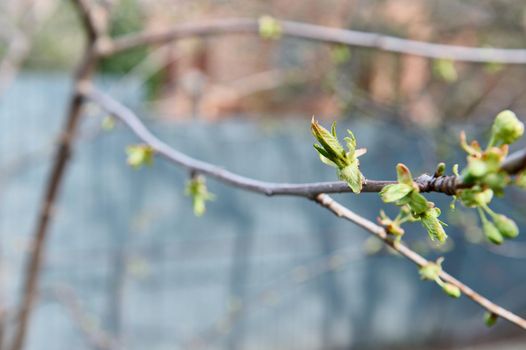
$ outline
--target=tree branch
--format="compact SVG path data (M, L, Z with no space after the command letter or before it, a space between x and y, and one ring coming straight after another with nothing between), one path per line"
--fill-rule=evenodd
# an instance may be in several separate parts
M20 303L16 312L16 327L12 344L10 350L19 350L23 348L29 321L38 289L38 281L41 270L45 245L48 235L50 222L55 209L55 205L69 159L81 115L83 103L83 96L78 92L91 79L99 57L95 49L95 44L98 39L100 25L97 21L100 17L93 15L90 8L85 0L73 0L83 20L88 39L87 46L84 56L84 60L80 63L74 79L75 90L71 94L66 120L55 154L51 171L47 181L45 192L40 207L36 228L34 234L32 250L26 264Z
M374 33L341 29L290 21L280 21L282 35L321 42L376 49L389 52L414 55L438 59L449 59L457 61L476 62L490 62L510 64L526 64L526 49L480 48L430 43L400 38ZM107 56L139 46L147 45L162 44L182 38L194 36L216 35L231 33L240 33L259 34L259 25L257 19L243 18L231 18L204 22L180 24L164 31L148 32L127 35L116 39L113 43L101 48L101 54Z
M153 135L133 112L110 96L105 94L93 87L86 87L81 93L87 98L118 119L131 129L139 139L153 148L156 153L173 162L191 171L197 172L214 178L227 184L246 190L271 196L283 195L312 197L320 193L339 193L352 192L347 183L341 181L308 183L297 184L265 182L242 176L229 171L221 167L193 158L174 149ZM422 192L440 192L450 195L454 194L457 189L466 187L457 176L442 176L436 177L424 174L414 179ZM514 172L519 171L526 166L526 149L513 154L504 163L503 168ZM364 179L362 192L379 192L385 185L397 183L396 181L372 180Z
M367 231L381 240L403 256L418 266L421 267L429 263L429 261L403 244L395 241L387 234L384 228L362 217L335 201L326 194L320 194L314 198L319 204L333 212L337 216L345 219L363 228ZM440 278L444 281L454 285L460 289L462 293L491 313L505 319L521 328L526 330L526 320L515 314L495 304L472 289L447 273L443 271L440 274Z
M340 204L324 193L315 193L324 186L333 191L340 190L348 191L348 186L343 187L342 183L287 184L281 184L262 182L238 175L216 166L190 157L172 148L153 135L133 112L110 97L92 87L85 89L82 93L109 113L120 120L128 127L144 142L169 161L182 166L190 170L211 176L227 184L246 190L271 195L296 195L312 199L338 216L354 223L376 236L403 256L419 266L425 266L429 261L403 244L395 241L387 234L384 228L358 215ZM526 330L526 320L493 303L445 272L441 272L440 277L445 281L458 287L464 294L490 312L501 317ZM394 183L390 181L376 181L366 180L364 186L369 192L379 191L385 184ZM432 187L437 178L427 175L421 175L418 179ZM520 156L513 156L507 163L511 170L517 163L516 158ZM458 181L457 177L445 177L451 181ZM517 153L522 156L525 152L521 151Z

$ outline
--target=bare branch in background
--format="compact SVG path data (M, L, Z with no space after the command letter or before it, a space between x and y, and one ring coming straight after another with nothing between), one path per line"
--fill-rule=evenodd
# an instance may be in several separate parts
M80 64L74 79L75 90L71 94L66 120L54 158L51 172L49 176L44 195L39 212L37 226L34 233L32 252L28 257L19 306L16 312L16 321L14 336L10 350L19 350L23 348L29 322L38 288L38 282L42 265L45 246L48 236L50 222L55 209L55 205L72 149L81 115L83 102L83 98L78 92L78 87L86 84L92 77L99 58L95 49L98 34L105 27L97 21L100 17L94 15L86 0L75 0L74 2L82 18L88 34L88 40L83 60Z
M489 62L509 64L526 64L526 49L480 48L430 43L394 37L380 34L334 28L304 23L288 21L278 21L281 26L281 35L328 43L376 49L384 51L440 59L448 59L456 61L477 62ZM232 33L240 33L259 34L259 23L257 19L243 18L232 18L198 23L180 24L164 31L136 33L115 39L113 43L101 48L101 55L107 56L139 46L161 44L187 37L213 35Z
M117 341L94 323L94 321L83 307L81 301L72 288L63 286L61 287L57 287L43 293L54 299L66 309L73 321L75 325L89 344L91 348L98 350L110 350L118 348Z
M58 1L52 0L44 4L46 6L41 6L34 1L25 4L22 2L19 3L28 8L23 8L22 17L18 20L19 24L8 22L17 22L10 18L3 18L2 25L6 31L3 36L7 43L7 50L0 62L0 94L10 85L24 61L27 57L30 51L32 38L33 35L43 23L54 11Z

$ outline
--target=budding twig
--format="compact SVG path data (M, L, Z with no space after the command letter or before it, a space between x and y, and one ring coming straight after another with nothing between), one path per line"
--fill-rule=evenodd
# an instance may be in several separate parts
M207 175L225 183L242 189L269 195L293 195L305 197L314 200L337 215L358 225L377 237L404 257L421 267L429 263L426 259L405 245L392 239L387 233L384 228L364 218L338 203L325 193L316 193L312 191L313 188L318 189L324 186L329 186L328 183L316 184L279 184L263 182L238 175L216 166L190 157L172 148L157 138L143 125L138 117L133 112L110 97L95 89L91 88L85 92L85 97L96 103L102 108L124 123L128 127L144 142L149 145L160 155L169 161L182 166L192 171L197 171L202 174ZM459 288L461 292L490 312L526 330L526 320L499 306L490 301L442 270L440 277L443 281L451 284ZM397 183L394 181L375 181L365 180L363 187L378 193L386 184ZM431 187L436 186L440 189L436 179L428 175L424 175L416 179L427 184ZM335 183L332 189L340 187L340 183ZM446 178L443 181L454 181Z

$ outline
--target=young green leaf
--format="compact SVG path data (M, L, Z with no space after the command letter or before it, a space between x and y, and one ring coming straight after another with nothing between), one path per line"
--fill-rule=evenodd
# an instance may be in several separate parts
M356 159L347 166L343 168L339 169L338 174L340 179L347 183L354 193L360 193L362 189L363 183L363 177L359 169L359 163L357 159Z
M209 192L206 186L205 178L201 176L193 176L188 182L184 193L192 198L194 214L198 217L203 215L206 210L206 201L211 201L215 199L215 195Z
M425 211L421 218L421 222L424 227L427 231L431 240L435 241L439 241L441 243L445 242L447 238L447 234L443 228L442 223L438 218L440 214L440 210L437 208L430 208L429 210Z
M411 186L405 184L399 183L397 184L393 184L384 186L380 192L381 197L384 202L389 203L398 201L407 195L415 189Z
M326 152L322 155L334 163L340 168L346 167L347 163L346 152L337 139L333 134L323 127L313 118L311 122L311 130L313 135L320 144L322 149ZM319 147L315 147L319 151Z
M409 200L407 203L411 209L416 215L420 215L426 212L433 204L432 202L428 202L425 197L416 191L412 191L409 196Z
M348 149L347 152L337 139L336 128L336 124L333 123L330 132L319 124L313 117L311 123L311 130L313 135L319 143L313 146L319 154L321 161L325 164L338 168L337 173L338 177L347 183L354 193L359 193L362 189L364 179L359 169L359 163L358 156L364 153L363 150L356 150L356 140L352 132L348 130L349 136L344 138Z

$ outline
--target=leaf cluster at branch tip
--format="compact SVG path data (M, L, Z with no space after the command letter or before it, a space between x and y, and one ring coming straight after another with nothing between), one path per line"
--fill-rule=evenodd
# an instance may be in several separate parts
M496 213L488 207L494 195L502 196L506 187L512 183L511 176L502 169L502 165L508 154L509 145L517 141L524 133L524 125L512 111L506 110L497 115L492 126L490 139L485 149L481 147L478 141L474 140L468 144L465 133L461 132L461 145L467 154L467 166L462 172L462 179L463 183L470 185L470 188L458 190L456 196L464 206L477 209L482 225L482 229L489 242L496 244L502 244L505 239L515 238L519 233L519 229L514 221L502 214ZM523 173L516 176L514 184L526 187L526 181Z

